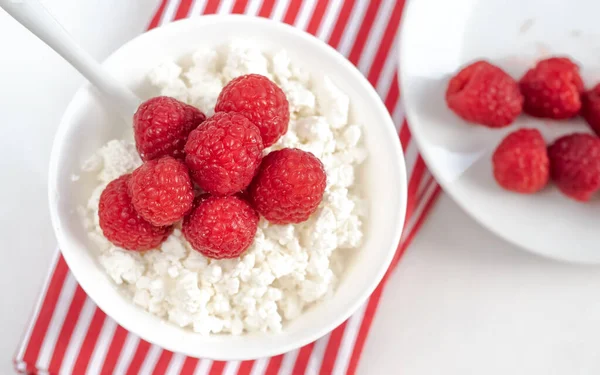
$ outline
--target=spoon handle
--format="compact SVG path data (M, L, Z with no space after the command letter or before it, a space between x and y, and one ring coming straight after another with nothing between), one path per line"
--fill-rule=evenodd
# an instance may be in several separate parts
M16 20L49 46L66 60L100 91L105 98L129 123L141 100L128 88L113 77L96 61L85 51L79 47L68 33L38 0L0 0L0 7L6 11Z

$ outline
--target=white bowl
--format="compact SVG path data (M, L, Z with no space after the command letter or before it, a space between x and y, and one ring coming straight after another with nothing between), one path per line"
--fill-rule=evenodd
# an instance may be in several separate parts
M264 19L228 15L224 16L205 16L173 23L140 36L125 45L108 58L104 64L108 71L143 97L150 96L145 78L148 71L167 58L179 59L190 54L199 48L211 48L236 39L251 39L266 51L285 48L292 59L311 72L325 72L351 99L352 117L365 128L365 140L369 155L360 179L369 205L369 219L365 224L365 241L349 267L336 293L331 299L316 306L285 326L279 334L255 334L239 336L223 335L203 336L168 323L134 305L120 294L97 260L97 252L88 237L76 208L85 204L95 183L84 178L74 183L71 175L80 173L81 163L109 140L130 135L131 129L105 107L91 85L85 85L79 90L66 110L54 142L49 170L49 200L53 226L66 262L80 285L105 313L126 329L163 348L195 357L223 360L244 360L281 354L309 343L326 334L347 319L369 296L382 278L392 259L402 232L406 203L406 173L403 156L392 120L375 91L359 71L332 48L308 34L286 25Z

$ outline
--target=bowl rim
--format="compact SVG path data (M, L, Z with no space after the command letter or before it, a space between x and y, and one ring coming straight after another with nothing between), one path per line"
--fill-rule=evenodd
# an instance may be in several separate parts
M357 68L332 47L323 41L304 31L289 25L269 19L243 15L230 14L226 15L208 15L175 21L143 33L124 44L112 53L101 64L109 64L113 56L130 47L131 45L164 33L185 32L185 29L225 22L255 24L272 28L274 32L284 32L292 35L292 37L303 39L325 53L351 76L364 94L366 100L373 103L386 119L385 123L379 124L388 134L390 140L398 140L397 132L389 112L373 87ZM53 228L59 244L59 248L68 266L76 280L88 296L103 311L125 329L137 335L142 339L161 348L198 358L198 354L175 346L163 343L154 336L132 329L126 315L113 314L114 310L93 292L93 285L77 267L68 246L61 246L70 242L65 236L58 206L58 195L60 156L65 143L65 135L75 122L73 118L78 107L75 99L92 86L86 81L77 91L66 108L54 137L49 163L48 194L50 213ZM399 175L400 184L397 188L399 196L398 203L400 212L396 215L399 219L391 236L391 246L377 270L377 275L364 289L358 298L347 304L344 314L340 314L337 318L323 324L313 332L272 350L255 349L243 356L224 353L217 355L209 353L200 357L215 360L248 360L279 355L296 349L315 341L340 325L356 312L380 283L388 269L396 252L406 220L407 192L407 173L403 151L399 141L391 143L395 159L394 167ZM174 325L173 329L183 329Z

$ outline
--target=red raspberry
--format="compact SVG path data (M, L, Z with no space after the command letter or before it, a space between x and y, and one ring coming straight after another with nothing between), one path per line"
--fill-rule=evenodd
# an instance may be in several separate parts
M137 251L143 251L152 249L158 247L170 234L173 228L169 226L156 227L145 220L135 211L129 194L128 185L131 175L128 173L109 183L100 196L99 205L99 224L105 237L112 243L117 246L128 250Z
M326 176L323 165L320 160L310 153L297 149L285 148L268 154L263 160L256 176L249 188L251 201L258 212L271 222L276 224L299 223L305 221L317 208L322 199L326 185Z
M182 232L193 248L205 256L213 259L236 258L246 251L253 241L258 226L259 216L248 202L237 196L216 197L206 195L199 197L191 214L186 217L183 223Z
M495 128L504 127L510 124L518 117L522 110L523 97L519 91L516 81L500 68L485 61L477 61L465 67L455 76L450 81L446 93L446 101L449 108L466 121L481 124L488 127Z
M267 147L275 143L281 136L287 132L290 114L288 101L283 91L274 83L266 77L256 74L249 74L235 78L224 87L219 96L215 108L215 112L236 112L245 116L259 128L264 146Z
M187 168L184 163L170 156L165 156L158 159L148 161L134 171L129 182L129 189L133 205L136 210L144 219L157 226L170 225L182 219L191 208L194 198L194 192Z
M155 159L167 155L179 158L184 158L183 149L190 132L206 119L205 115L198 109L170 97L161 96L152 98L141 104L134 116L133 126L137 150L143 161Z
M600 139L590 134L577 133L565 136L556 140L548 149L551 171L551 177L561 191L566 195L578 201L588 201L596 191L600 190Z
M581 113L596 135L600 136L600 83L592 89L588 91L582 95L582 108Z
M520 90L524 97L524 104L523 108L526 113L536 117L559 119L567 119L577 115L581 107L581 101L580 96L584 89L583 82L579 74L579 67L567 58L554 57L540 61L522 77L519 83Z
M498 184L506 190L527 194L534 193L542 189L547 185L549 178L549 163L545 141L539 131L535 129L521 129L511 133L506 137L501 142L494 153L492 159L494 176Z
M243 116L235 113L217 113L190 134L185 147L186 163L190 169L192 177L198 185L208 193L221 196L233 194L242 190L248 186L254 176L262 158L263 146L259 129Z

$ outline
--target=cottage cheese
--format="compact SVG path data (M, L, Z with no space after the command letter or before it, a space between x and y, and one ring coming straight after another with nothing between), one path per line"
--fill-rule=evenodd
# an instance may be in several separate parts
M98 223L98 203L101 192L110 181L134 169L142 163L132 141L111 140L85 163L82 169L97 176L98 184L82 212L91 239L99 249L99 260L109 276L125 295L142 308L181 327L187 327L200 334L227 333L238 335L247 332L279 332L286 321L296 318L306 309L332 295L342 275L351 251L359 246L363 237L362 226L366 210L356 187L355 171L367 156L361 144L362 126L350 123L348 97L327 77L313 77L293 64L285 51L269 54L245 45L233 44L222 49L199 51L191 57L191 66L183 67L169 60L159 65L149 75L149 80L157 89L157 94L171 96L198 107L208 115L212 114L219 92L228 81L240 75L251 73L263 74L276 82L285 92L290 103L291 118L288 132L264 153L285 147L296 147L313 153L323 161L327 175L327 186L321 205L308 221L295 225L272 225L262 218L253 243L247 252L239 258L227 260L208 259L192 249L178 227L160 248L142 253L130 252L114 246L104 238Z

